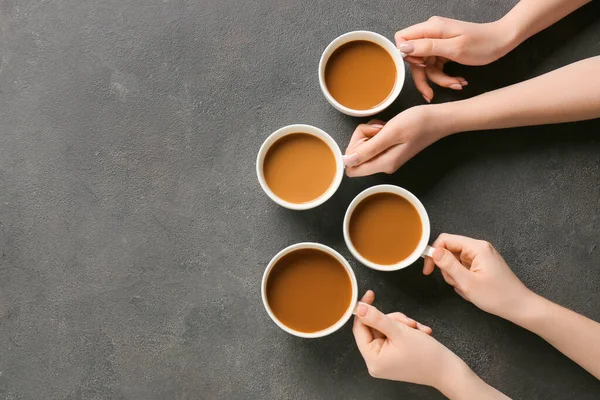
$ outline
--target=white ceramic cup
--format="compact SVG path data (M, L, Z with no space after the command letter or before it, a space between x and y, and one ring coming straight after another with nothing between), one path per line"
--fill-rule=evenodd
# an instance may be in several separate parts
M423 205L416 196L407 190L397 186L391 185L378 185L369 188L357 195L350 204L345 214L343 225L343 234L347 247L356 259L366 266L379 271L394 271L402 269L414 263L419 257L432 256L434 249L428 243L430 236L430 223L428 215ZM369 196L378 193L390 193L398 195L409 201L416 209L420 217L422 225L422 234L417 246L410 256L395 264L391 265L383 265L375 263L365 258L357 251L352 242L350 237L349 228L350 219L355 209L360 202Z
M258 154L256 164L256 170L259 182L265 193L276 203L286 208L294 210L305 210L317 207L332 197L340 185L344 174L344 164L341 150L332 137L322 130L310 125L296 124L283 127L272 133L263 143ZM270 189L265 180L263 168L264 160L267 153L271 146L278 140L287 135L293 133L303 133L310 134L319 138L327 144L333 153L336 164L336 174L329 188L320 196L312 201L301 203L292 203L280 198Z
M401 52L396 47L392 42L383 36L377 33L369 31L354 31L343 34L332 41L325 49L320 59L319 66L319 81L322 92L330 104L338 110L343 113L351 116L360 117L372 116L384 110L394 102L400 93L404 83L405 77L405 67ZM325 67L330 57L337 48L349 42L358 40L369 41L377 44L384 48L391 56L395 64L397 73L395 84L392 91L385 101L379 105L373 108L365 110L357 110L349 108L341 104L330 94L325 82Z
M358 288L355 274L346 259L333 249L320 243L306 242L292 245L282 250L274 256L267 266L263 275L262 281L261 292L263 304L270 318L283 330L293 335L304 338L316 338L328 335L338 330L349 320L352 315L357 302L358 292ZM346 270L350 278L352 288L351 299L347 309L341 318L333 325L323 330L315 332L308 333L297 331L283 324L273 313L268 303L266 292L267 281L270 273L275 264L285 255L291 252L300 249L316 249L324 252L332 256L342 264Z

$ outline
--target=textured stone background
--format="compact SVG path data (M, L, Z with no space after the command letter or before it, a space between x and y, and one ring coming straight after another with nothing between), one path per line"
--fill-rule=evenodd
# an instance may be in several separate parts
M0 399L440 399L433 389L371 379L353 342L349 325L331 337L307 342L284 334L269 320L260 303L259 282L266 263L280 249L297 241L316 240L334 247L353 262L361 290L375 289L383 311L400 310L432 326L437 338L462 357L482 378L515 398L599 398L600 383L538 337L465 303L438 275L422 277L419 264L398 273L381 274L364 268L352 259L343 242L341 227L344 210L353 196L370 185L387 182L404 186L419 196L429 211L434 235L447 231L486 239L494 243L523 281L542 295L599 321L600 121L451 136L426 150L394 175L344 181L335 197L317 210L299 213L279 208L262 193L255 178L254 159L260 144L271 131L290 123L310 123L325 129L344 147L359 120L341 115L326 103L319 90L316 71L321 50L337 35L353 29L371 29L392 38L396 30L437 14L472 21L490 21L503 15L516 1L470 0L374 1L328 0L292 1L177 0L0 0ZM531 77L600 52L600 5L597 1L529 41L496 64L480 68L452 67L472 83L461 93L436 89L438 102L467 97ZM400 98L384 117L423 101L409 80Z

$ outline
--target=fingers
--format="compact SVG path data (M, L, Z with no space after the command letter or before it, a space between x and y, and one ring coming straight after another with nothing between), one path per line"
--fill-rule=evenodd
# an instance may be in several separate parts
M360 322L369 327L377 330L389 338L396 338L400 336L402 332L402 325L398 324L393 320L372 306L365 304L360 304L357 308L357 315Z
M400 44L397 49L408 56L415 57L422 57L439 56L453 60L456 58L456 52L460 43L455 39L436 39L429 37L426 38L411 40Z
M361 353L366 352L367 346L374 340L373 331L369 327L363 324L358 316L355 315L353 325L353 333L358 347ZM373 291L369 290L365 294L360 301L367 304L371 304L374 300L375 296ZM366 353L362 355L365 356Z
M430 275L435 269L435 264L432 258L430 257L425 257L424 259L423 274L426 275Z
M436 239L432 245L435 248L441 247L445 248L453 253L460 254L461 263L470 264L480 250L482 241L459 235L443 233Z
M448 250L438 246L433 253L433 259L436 265L451 278L454 282L460 286L466 285L471 277L471 272L463 266L455 256Z
M381 154L370 160L356 167L346 168L346 174L350 177L366 176L381 172L389 174L393 173L411 158L415 152L412 147L405 144L397 144Z
M396 312L392 313L386 314L388 317L396 321L404 324L412 328L417 329L418 327L417 322L414 320L408 317L404 314L400 312Z
M344 162L346 167L355 167L363 163L368 161L386 150L393 145L393 130L390 128L386 129L385 126L381 128L374 128L370 125L368 128L359 126L358 131L360 128L363 138L368 138L368 140L363 140L353 145L352 140L349 148L351 151L350 153L347 149L347 153L344 157ZM368 133L372 131L373 128L378 130L369 139Z
M455 90L462 90L463 86L469 85L468 83L464 78L460 77L451 77L443 72L444 71L436 66L428 66L425 70L427 77L432 82L440 86L448 88Z
M394 320L412 328L419 330L429 335L433 334L431 328L412 319L408 317L404 314L399 312L395 312L393 313L387 314L388 317Z
M416 87L419 92L420 92L427 103L430 103L433 98L434 94L433 89L428 85L427 78L425 68L420 66L410 65L412 77Z

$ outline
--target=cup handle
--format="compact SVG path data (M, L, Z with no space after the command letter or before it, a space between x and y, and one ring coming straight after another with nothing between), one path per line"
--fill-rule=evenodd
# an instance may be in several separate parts
M428 245L427 245L425 249L421 255L421 257L425 258L426 257L432 257L435 249L432 247Z

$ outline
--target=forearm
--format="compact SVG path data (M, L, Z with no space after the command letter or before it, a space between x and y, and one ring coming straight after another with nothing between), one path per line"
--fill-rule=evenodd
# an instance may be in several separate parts
M538 335L600 380L600 323L594 321L532 293L530 297L523 302L523 306L507 319Z
M450 370L440 379L439 383L436 387L439 391L451 400L489 399L509 399L506 395L489 385L480 378L461 360L458 364Z
M597 118L600 116L600 56L596 56L567 66L527 81L480 95L466 100L435 105L430 109L440 125L440 137L458 132L567 122Z
M528 38L553 24L590 1L591 0L522 0L498 22L504 27L504 31L509 35L509 51Z

